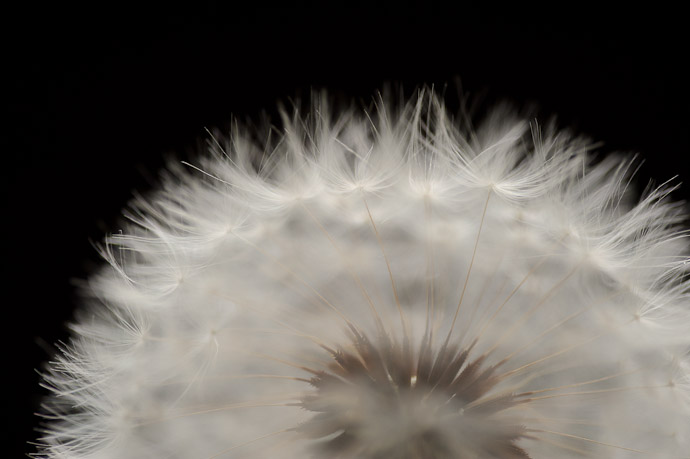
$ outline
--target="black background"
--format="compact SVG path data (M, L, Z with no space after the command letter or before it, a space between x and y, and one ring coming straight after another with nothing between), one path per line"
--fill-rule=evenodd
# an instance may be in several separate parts
M422 84L449 85L452 94L458 77L466 94L486 93L486 101L507 99L520 106L537 103L542 120L557 114L560 124L604 142L603 150L639 152L646 161L639 174L643 186L651 176L659 183L676 175L688 180L688 132L688 42L681 12L670 10L607 11L570 7L548 10L523 2L508 9L433 2L410 4L399 2L296 2L272 6L260 1L240 5L202 0L185 5L96 2L99 6L27 3L4 10L1 73L7 78L2 105L10 111L2 134L2 225L4 352L10 363L3 366L4 418L11 426L3 429L3 457L19 456L32 450L25 442L35 438L36 412L42 393L36 371L49 356L54 342L68 339L66 324L77 302L70 279L83 278L100 262L91 243L120 228L119 214L134 190L149 190L166 155L173 153L181 159L204 143L204 127L226 127L232 115L258 121L264 109L275 116L276 101L309 94L310 88L327 88L334 94L367 102L385 82L401 82L409 93ZM674 194L679 200L688 196L688 187Z

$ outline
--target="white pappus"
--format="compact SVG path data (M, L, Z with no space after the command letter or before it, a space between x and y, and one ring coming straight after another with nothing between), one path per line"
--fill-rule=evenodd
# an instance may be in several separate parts
M589 142L548 125L542 128L502 108L495 111L474 130L465 119L455 120L433 92L423 89L414 100L397 108L378 97L373 109L332 113L324 97L318 97L308 115L283 116L283 130L274 129L264 142L237 126L227 140L212 141L208 154L190 164L170 166L159 192L131 203L126 231L108 237L102 251L109 264L88 280L86 306L73 325L73 338L47 370L44 378L54 395L45 405L46 425L39 457L65 459L267 457L445 458L690 457L690 304L686 277L687 243L679 226L685 216L681 205L668 201L669 186L650 190L638 201L628 196L631 162L613 155L597 162L588 154Z

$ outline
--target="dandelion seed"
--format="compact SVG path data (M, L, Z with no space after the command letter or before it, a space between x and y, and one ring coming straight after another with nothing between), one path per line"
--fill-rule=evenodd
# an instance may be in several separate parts
M73 340L49 367L45 381L55 394L45 406L46 423L41 458L134 458L295 457L419 458L690 457L690 312L686 277L687 247L679 227L683 209L668 200L668 185L648 192L639 202L631 202L627 189L630 163L613 156L595 164L587 154L588 142L550 127L542 128L500 110L472 133L459 129L437 97L423 90L418 98L397 111L380 99L373 112L332 114L321 98L307 118L284 116L284 134L260 146L238 127L224 144L214 138L209 153L194 163L172 166L161 191L147 199L136 197L127 216L133 221L124 233L109 237L102 251L110 265L89 280L89 313L75 322Z

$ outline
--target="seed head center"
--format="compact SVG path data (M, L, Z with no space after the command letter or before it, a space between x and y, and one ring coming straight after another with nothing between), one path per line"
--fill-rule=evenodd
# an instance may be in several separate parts
M529 456L515 444L522 437L523 429L505 414L518 403L511 394L491 393L499 381L493 367L484 365L484 358L469 359L473 345L463 348L446 344L433 351L428 338L413 349L407 340L402 344L395 343L386 335L373 342L360 332L353 330L350 346L328 351L332 359L327 368L308 370L314 375L310 382L315 390L302 400L302 407L315 414L309 421L301 425L299 430L309 438L315 439L319 448L333 454L349 454L365 458L390 457L409 458L482 457L488 456L524 458Z

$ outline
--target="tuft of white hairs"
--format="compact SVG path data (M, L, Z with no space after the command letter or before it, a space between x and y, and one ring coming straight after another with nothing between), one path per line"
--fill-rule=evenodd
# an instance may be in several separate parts
M132 223L122 233L108 237L101 251L109 264L88 280L85 312L73 325L73 338L46 370L45 382L54 394L45 406L46 425L38 456L57 459L270 457L445 458L690 457L690 313L682 206L668 200L669 186L650 190L638 201L630 198L631 161L614 156L595 161L588 153L589 142L549 126L541 127L500 108L475 129L465 129L467 119L454 120L436 95L426 90L401 108L378 99L373 110L332 112L322 96L307 115L283 115L283 129L261 142L238 126L193 164L171 165L157 193L133 201L127 214Z

